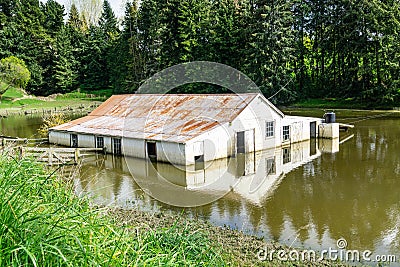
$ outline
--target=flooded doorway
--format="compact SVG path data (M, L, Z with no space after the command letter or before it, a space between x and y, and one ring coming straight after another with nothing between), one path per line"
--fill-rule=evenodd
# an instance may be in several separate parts
M315 138L317 137L316 122L314 121L315 122L310 122L310 138Z
M236 139L236 150L237 172L237 176L243 176L251 174L255 172L255 138L254 129L245 131L237 132Z
M153 159L153 160L157 159L157 153L156 142L146 142L146 145L147 155L149 159Z

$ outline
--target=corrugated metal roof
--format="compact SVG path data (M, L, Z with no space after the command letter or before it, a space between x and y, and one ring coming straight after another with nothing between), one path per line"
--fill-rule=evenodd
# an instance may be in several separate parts
M183 143L220 125L234 120L247 106L253 100L260 94L234 94L212 95L196 94L175 95L136 94L132 95L114 95L87 116L53 128L51 130L67 131L99 135L114 136L123 136L133 138Z

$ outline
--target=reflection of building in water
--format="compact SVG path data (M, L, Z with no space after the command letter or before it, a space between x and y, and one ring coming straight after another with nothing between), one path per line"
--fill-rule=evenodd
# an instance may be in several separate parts
M200 203L209 203L232 191L237 193L254 204L260 205L261 201L270 194L279 183L286 173L320 156L325 148L329 152L333 151L332 148L337 146L331 142L339 142L335 139L318 143L310 141L292 144L287 146L255 153L239 154L235 157L207 162L200 166L196 165L182 166L134 158L108 157L103 166L96 166L103 168L103 172L107 172L107 179L100 179L92 178L88 181L82 181L86 191L94 191L93 195L101 198L103 203L121 202L135 199L133 181L126 173L131 173L135 181L145 193L165 203L177 206L196 206ZM109 169L120 170L116 172ZM85 168L90 172L90 167Z
M324 142L317 143L315 139L312 139L307 141L293 144L289 146L279 148L271 150L267 150L256 154L257 167L256 172L242 177L236 186L234 191L238 193L243 197L250 201L254 204L261 205L262 200L272 193L283 177L292 170L318 157L325 152L331 153L336 151L331 147L338 148L339 139L330 140L326 139L320 140Z

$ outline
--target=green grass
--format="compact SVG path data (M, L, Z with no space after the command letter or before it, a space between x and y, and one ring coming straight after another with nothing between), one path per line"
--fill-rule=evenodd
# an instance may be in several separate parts
M101 90L100 92L94 91L97 93L95 94L88 92L72 92L57 96L56 98L57 100L76 99L86 100L95 101L104 101L111 95L106 94L102 94L100 93L106 90Z
M23 94L22 90L12 87L10 87L2 96L3 99L12 99L21 98L24 96L24 92Z
M383 110L387 109L389 110L393 108L392 106L362 101L354 98L339 99L337 98L326 98L324 99L308 99L299 101L292 104L291 107L311 108L332 109L378 109Z
M304 100L297 102L290 106L306 108L319 108L326 109L345 108L360 109L364 109L369 108L370 104L368 103L363 103L359 102L352 98L342 99L330 98L326 98L328 99L310 99Z
M113 90L111 89L92 90L90 90L82 89L81 92L88 94L90 94L98 96L102 96L102 97L104 96L108 98L109 97L113 95Z
M18 160L3 152L0 159L0 266L221 266L225 265L220 255L203 233L183 227L174 226L167 229L148 230L140 226L133 226L129 229L111 224L111 218L100 215L101 210L91 207L87 199L79 199L73 195L73 189L43 168L43 166L28 158Z

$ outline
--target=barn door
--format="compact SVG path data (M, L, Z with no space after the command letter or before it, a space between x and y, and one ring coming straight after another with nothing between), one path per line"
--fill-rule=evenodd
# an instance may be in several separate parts
M255 134L254 129L252 129L245 132L246 153L245 156L245 175L247 175L255 173Z
M157 158L157 149L156 142L146 142L147 153L148 157L149 158L153 160L156 160Z
M315 122L310 122L310 138L315 138L317 137L316 126L316 122L314 121Z
M237 147L236 145L237 149L237 154L241 154L246 152L245 149L245 132L243 131L241 132L237 132L237 139L236 137L237 143Z
M239 176L251 174L255 172L255 140L254 129L238 132L236 137L237 145L237 150L236 148L237 156L236 158L237 162L237 168Z

